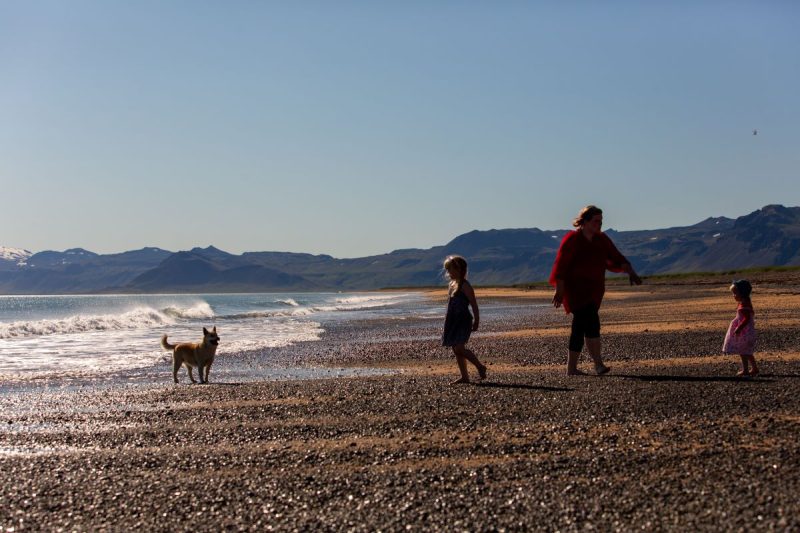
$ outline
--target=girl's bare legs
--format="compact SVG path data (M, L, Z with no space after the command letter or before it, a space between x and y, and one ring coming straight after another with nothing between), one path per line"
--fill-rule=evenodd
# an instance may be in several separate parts
M482 364L471 350L467 349L464 344L460 344L453 347L454 354L455 354L461 375L460 379L453 382L453 384L470 382L469 375L466 365L466 361L468 361L474 365L478 371L480 378L485 380L486 374L486 367Z
M751 376L757 376L759 372L754 356L755 355L750 354L748 355L741 355L742 365L742 370L736 375Z
M464 351L466 359L470 361L476 368L479 374L481 380L485 379L487 375L487 371L486 366L481 363L478 359L476 355L470 350L465 348L465 351Z
M739 376L746 376L750 375L749 363L752 356L744 355L740 355L742 363L742 369L736 374Z
M755 376L759 375L759 370L756 363L754 355L750 354L752 355L748 355L750 366L751 368L750 375Z
M602 357L602 346L601 337L595 338L586 338L586 344L590 355L594 363L596 372L599 376L610 371L610 367L606 366L603 362Z
M466 365L466 360L465 356L463 352L463 345L453 346L453 351L455 355L461 376L462 377L450 383L453 384L470 383L469 376Z
M580 356L580 352L569 350L568 354L567 369L567 375L585 375L585 373L581 371L577 367L578 361Z

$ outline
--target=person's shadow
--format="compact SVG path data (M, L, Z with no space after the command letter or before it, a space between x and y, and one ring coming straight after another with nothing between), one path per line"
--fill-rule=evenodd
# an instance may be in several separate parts
M668 375L649 375L627 374L612 374L607 376L612 378L631 379L650 382L655 381L686 382L755 382L761 383L774 381L771 379L763 379L771 376L761 375L757 377L737 376L704 376Z
M569 392L575 390L570 388L542 386L538 386L526 384L514 383L501 383L484 381L482 382L474 383L478 386L483 387L497 388L514 389L533 390L555 392Z
M180 382L176 384L174 383L170 383L167 385L181 385L181 384L189 386L199 386L203 387L207 386L228 387L238 387L243 385L243 382L235 382L213 381L209 381L211 382L204 383Z

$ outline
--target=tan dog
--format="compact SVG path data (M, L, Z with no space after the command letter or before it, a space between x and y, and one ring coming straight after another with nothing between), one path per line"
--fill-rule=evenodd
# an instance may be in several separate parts
M193 368L197 367L200 379L200 383L208 383L208 377L211 366L214 360L215 354L220 338L217 334L215 325L210 332L204 327L203 329L203 340L199 343L183 343L175 345L167 343L167 335L163 335L161 339L161 344L164 349L173 351L173 375L174 383L178 383L177 373L183 363L186 367L192 383L197 383L193 376Z

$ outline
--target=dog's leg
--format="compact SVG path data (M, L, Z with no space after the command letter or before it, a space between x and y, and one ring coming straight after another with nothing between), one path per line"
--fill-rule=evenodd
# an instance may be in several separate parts
M205 365L205 381L203 381L207 384L209 381L209 374L211 366L210 362L206 367Z
M179 358L173 352L173 377L174 383L178 383L177 373L181 366L181 362Z
M186 366L188 371L189 376L192 383L197 383L193 375L193 368L191 365L187 364Z

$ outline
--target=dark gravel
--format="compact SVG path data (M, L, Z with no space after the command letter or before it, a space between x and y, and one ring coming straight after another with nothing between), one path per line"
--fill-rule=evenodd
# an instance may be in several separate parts
M610 376L567 378L560 370L512 365L563 364L564 338L497 337L494 333L523 327L538 311L505 313L498 311L484 336L474 339L473 348L490 364L490 381L481 385L447 387L458 371L434 338L440 324L421 321L403 327L369 322L342 331L330 330L322 342L299 345L279 354L287 360L313 355L318 362L353 363L411 361L419 368L445 369L446 374L410 372L379 377L185 386L159 385L41 389L5 393L0 400L0 528L17 531L334 530L654 530L689 531L800 530L800 373L794 332L780 329L761 331L761 342L779 355L763 362L760 378L735 379L736 362L725 358L702 364L675 365L675 357L719 354L719 333L610 335L605 342L617 365Z

